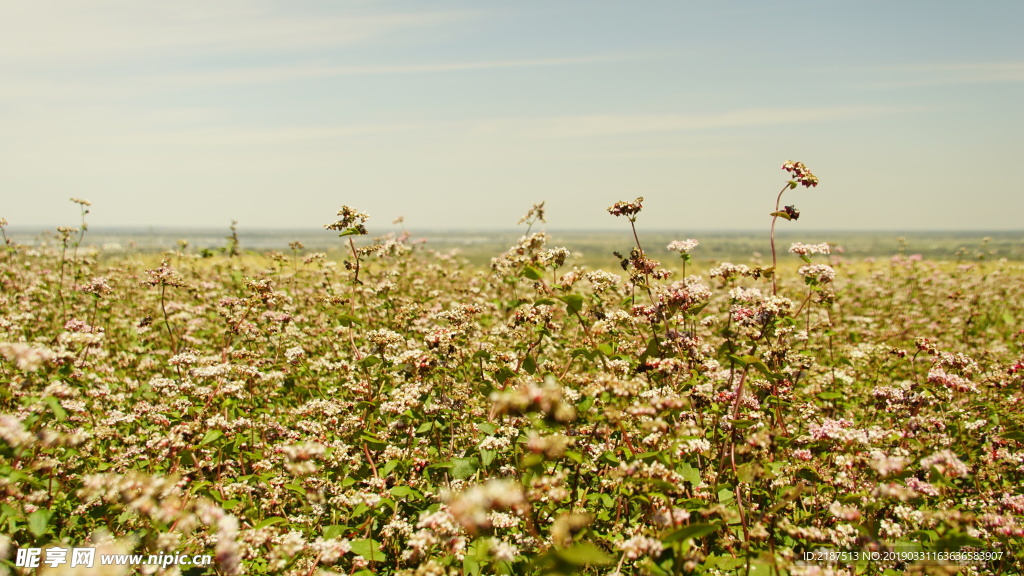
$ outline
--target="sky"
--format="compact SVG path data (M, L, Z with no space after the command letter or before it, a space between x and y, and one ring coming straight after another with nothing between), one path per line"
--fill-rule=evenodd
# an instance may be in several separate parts
M659 230L767 230L777 194L789 178L779 167L787 160L802 161L821 181L817 188L788 190L781 199L802 211L797 225L819 230L1024 230L1024 4L1018 0L621 1L587 0L462 1L308 0L0 1L0 210L12 227L78 224L77 197L91 201L90 227L214 227L320 229L346 204L369 214L371 235L401 216L414 229L509 229L536 202L545 201L548 229L613 229L626 225L606 213L613 202L645 197L638 227Z

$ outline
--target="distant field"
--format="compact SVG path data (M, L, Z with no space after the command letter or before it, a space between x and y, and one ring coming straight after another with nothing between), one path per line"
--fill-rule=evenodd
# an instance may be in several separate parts
M784 253L792 242L818 243L829 242L843 249L842 256L851 259L886 258L902 253L906 255L919 254L930 260L1024 260L1024 232L844 232L781 230L777 233L779 252ZM664 247L673 240L691 238L699 240L701 245L693 252L694 263L699 269L713 266L722 261L754 262L770 253L768 234L767 229L763 233L741 232L691 232L647 231L642 238L644 250L669 265L674 257ZM107 230L97 228L89 230L84 244L111 253L139 252L148 253L179 249L179 241L187 240L187 251L199 252L204 249L216 252L226 246L228 230L163 229ZM410 231L412 240L425 240L425 247L445 252L455 250L475 265L485 265L513 244L525 232L524 228L493 231ZM592 268L618 266L613 250L627 254L634 241L628 231L554 231L548 232L551 237L549 245L567 247L574 255L572 263ZM345 249L344 243L331 232L320 230L251 230L239 229L241 250L259 253L270 251L289 252L289 242L301 241L307 250L330 252ZM24 245L55 244L53 231L15 229L13 235L14 240ZM384 234L370 229L371 234Z

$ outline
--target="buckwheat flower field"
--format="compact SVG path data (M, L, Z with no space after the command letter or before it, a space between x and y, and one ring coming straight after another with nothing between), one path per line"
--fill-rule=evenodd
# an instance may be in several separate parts
M455 574L1019 574L1024 558L1024 268L1018 262L977 260L948 263L901 255L875 261L846 259L823 237L775 249L772 267L724 261L703 269L690 260L704 246L684 237L665 247L644 243L642 198L609 207L609 216L634 242L606 270L572 265L572 254L536 230L544 205L529 210L522 239L482 267L394 235L368 241L368 215L346 205L327 228L341 235L337 262L294 241L284 253L245 254L236 241L219 255L171 252L149 258L114 256L81 249L89 203L81 199L82 226L60 230L55 249L6 242L0 262L0 573L32 574L16 557L21 549L40 548L39 573L450 575ZM101 553L212 556L210 566L98 566L91 571L45 564L48 551L91 546ZM787 163L789 190L818 183L801 163ZM776 225L800 216L780 195L770 223L773 249Z

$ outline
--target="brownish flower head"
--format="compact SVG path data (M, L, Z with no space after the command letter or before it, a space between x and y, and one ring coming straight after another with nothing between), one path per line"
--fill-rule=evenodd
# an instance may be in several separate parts
M185 282L169 264L166 259L162 261L160 268L146 271L148 278L139 283L144 286L162 286L182 287L187 286Z
M362 235L366 235L367 231L365 227L365 222L369 219L368 215L348 206L342 206L337 215L341 217L333 223L325 226L325 229L330 230L338 231L345 235L351 235L355 234Z
M608 212L614 216L625 216L632 218L641 211L642 207L643 197L638 197L633 203L621 201L608 208Z
M545 201L538 204L534 204L531 208L516 224L520 224L538 221L546 223L544 208Z
M797 183L807 187L816 187L818 184L818 178L812 173L807 168L802 162L786 161L781 168L791 173Z

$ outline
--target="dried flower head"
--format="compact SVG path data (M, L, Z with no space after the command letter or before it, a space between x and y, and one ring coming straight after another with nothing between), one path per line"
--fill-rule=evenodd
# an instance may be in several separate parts
M771 216L781 216L788 220L800 220L800 210L796 209L798 208L792 204L783 208L777 212L773 212Z
M147 271L148 278L139 283L144 286L168 286L179 287L186 286L186 283L170 265L168 261L164 259L159 268Z
M538 221L547 223L544 217L545 214L544 209L545 201L538 204L534 204L531 208L516 224L530 223Z
M90 207L92 203L87 200L79 198L73 197L69 199L71 202L76 203L84 207Z
M812 173L807 168L802 162L786 161L781 168L791 173L796 183L808 187L816 187L818 184L818 178Z
M77 290L99 297L109 294L113 291L105 277L97 277L92 279L89 283L78 286Z
M325 229L330 230L339 231L341 236L358 235L365 235L368 233L365 227L365 222L370 217L366 214L348 206L344 206L336 213L340 218L331 224L325 225Z
M643 197L639 197L631 203L623 201L617 202L612 206L607 209L609 213L614 216L626 216L632 219L641 211L642 207Z

